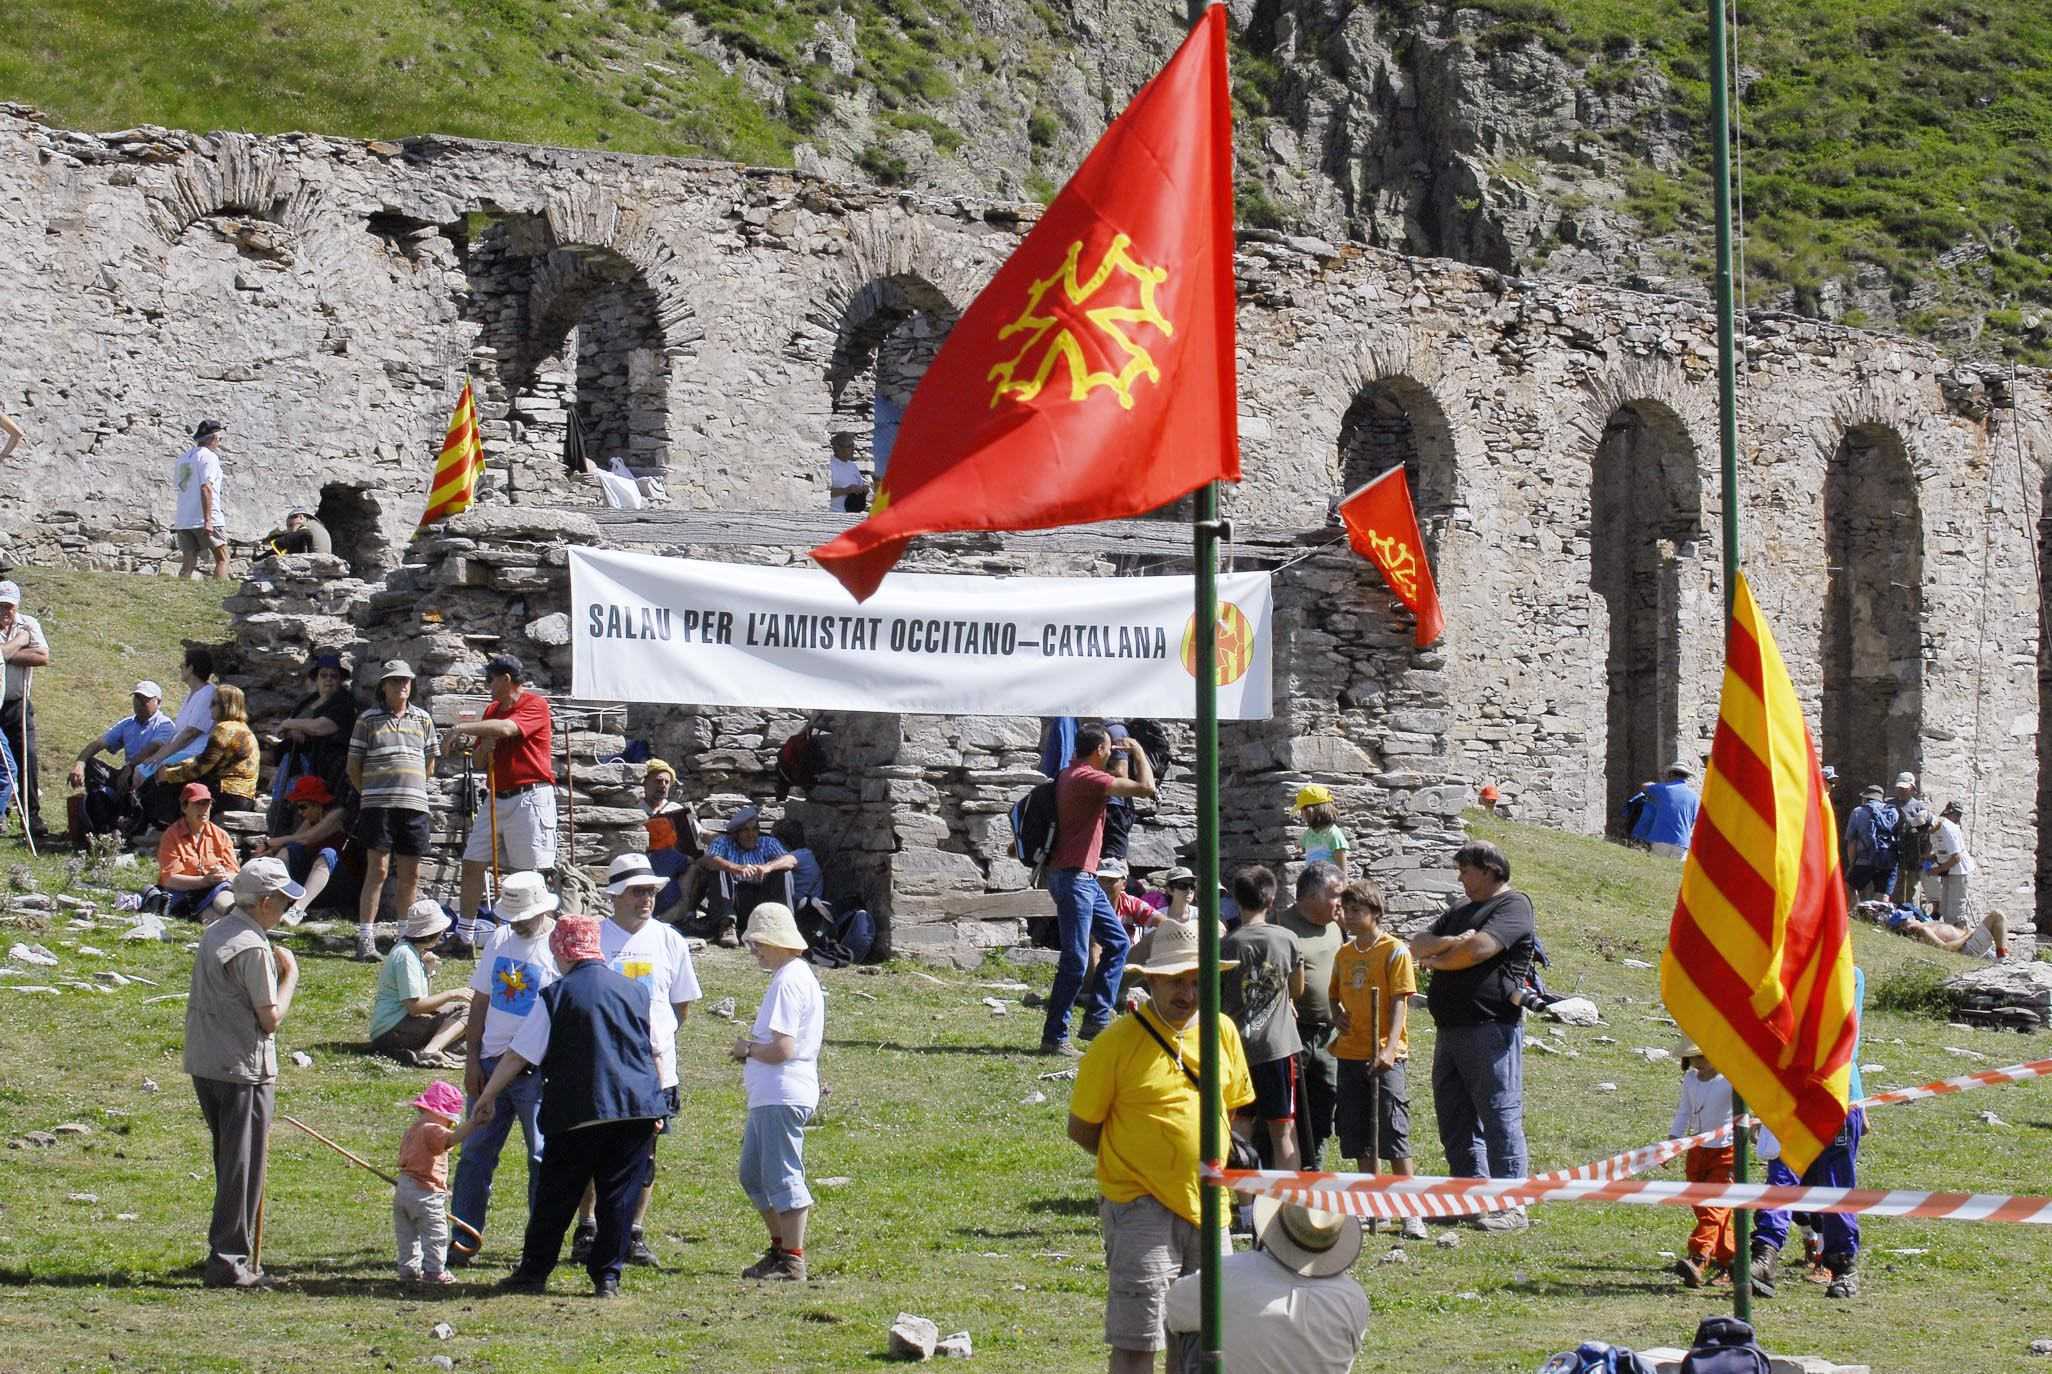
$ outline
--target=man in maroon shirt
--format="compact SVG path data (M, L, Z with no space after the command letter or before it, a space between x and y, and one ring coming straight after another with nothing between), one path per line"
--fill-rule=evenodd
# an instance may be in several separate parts
M1081 1039L1091 1039L1111 1021L1130 941L1095 873L1100 859L1107 801L1115 796L1152 798L1156 792L1151 764L1143 749L1129 737L1114 743L1104 727L1092 724L1077 731L1074 761L1056 778L1056 840L1047 865L1046 882L1057 911L1060 958L1047 1009L1040 1052L1081 1057L1068 1038L1068 1017L1084 988L1090 945L1097 942L1101 954L1085 999ZM1128 755L1130 777L1114 777L1107 769L1115 751Z
M550 874L556 863L557 804L554 789L552 720L546 696L523 688L524 667L517 657L502 654L487 662L484 673L491 699L482 719L451 726L444 744L445 753L476 743L490 782L496 826L487 817L472 825L463 858L460 901L461 918L449 937L456 953L467 955L477 944L475 926L495 828L503 872L535 871Z

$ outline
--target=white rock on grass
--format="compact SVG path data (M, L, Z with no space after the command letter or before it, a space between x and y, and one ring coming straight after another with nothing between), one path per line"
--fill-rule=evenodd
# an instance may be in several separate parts
M968 1331L959 1331L941 1339L936 1346L936 1353L944 1357L966 1359L973 1357L973 1345L971 1335Z
M922 1361L932 1358L939 1339L938 1326L929 1319L913 1314L900 1312L889 1329L888 1342L889 1354L894 1358Z
M303 1069L311 1069L315 1062L311 1056L302 1051L296 1051L291 1054L291 1062L297 1067Z
M59 962L58 957L42 945L23 942L17 942L9 948L7 956L11 961L41 967L56 967Z
M431 1328L430 1333L435 1340L444 1341L451 1340L456 1333L452 1325L445 1321L438 1322Z
M1045 1093L1035 1090L1021 1100L1021 1105L1034 1106L1043 1104L1048 1100Z
M1649 1064L1659 1063L1671 1060L1673 1057L1670 1051L1657 1047L1639 1047L1634 1049L1633 1053L1641 1057Z
M730 996L713 1002L708 1008L708 1014L727 1020L734 1019L736 1012L736 1000Z

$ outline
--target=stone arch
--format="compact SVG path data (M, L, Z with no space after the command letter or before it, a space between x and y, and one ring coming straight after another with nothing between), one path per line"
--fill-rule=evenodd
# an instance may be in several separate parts
M979 265L946 254L939 236L926 219L900 212L873 210L850 221L846 249L809 310L808 320L830 343L824 378L829 400L831 430L857 432L857 457L869 456L881 476L906 403L981 280Z
M323 484L315 514L330 534L335 555L349 563L352 575L366 582L378 582L399 562L382 526L383 506L374 483L336 481Z
M1822 632L1823 697L1821 744L1824 761L1834 764L1852 791L1875 782L1887 787L1898 770L1921 771L1921 722L1924 670L1922 622L1924 541L1918 478L1900 428L1872 422L1847 426L1833 447L1825 470L1824 507L1827 576Z
M1335 370L1343 401L1338 420L1336 462L1329 505L1390 467L1402 462L1435 572L1439 572L1449 530L1464 526L1469 516L1462 474L1483 461L1473 433L1457 430L1448 417L1470 410L1470 401L1460 374L1444 369L1439 348L1408 333L1370 342Z
M213 136L211 154L193 157L177 165L165 187L149 196L148 211L154 229L167 244L175 245L192 225L211 216L240 213L272 222L296 236L308 233L317 223L321 200L318 190L297 178L266 142L244 134L224 133Z
M1680 415L1660 400L1625 400L1608 416L1594 454L1590 492L1590 588L1608 607L1608 648L1606 665L1605 826L1621 834L1624 805L1642 783L1662 777L1665 769L1692 749L1685 729L1683 607L1687 577L1703 538L1703 497L1699 454Z
M517 416L528 426L530 442L550 451L561 451L574 421L587 459L603 465L618 454L636 474L661 473L667 465L669 442L668 388L672 356L664 333L661 297L638 265L611 249L579 245L557 248L533 263L521 350L503 374Z

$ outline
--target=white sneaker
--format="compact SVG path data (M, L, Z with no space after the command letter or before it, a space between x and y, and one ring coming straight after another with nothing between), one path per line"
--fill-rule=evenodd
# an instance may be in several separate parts
M354 958L360 962L378 962L379 956L374 931L359 927Z
M1423 1240L1427 1238L1426 1228L1420 1217L1406 1217L1403 1221L1401 1231L1401 1238L1410 1240Z

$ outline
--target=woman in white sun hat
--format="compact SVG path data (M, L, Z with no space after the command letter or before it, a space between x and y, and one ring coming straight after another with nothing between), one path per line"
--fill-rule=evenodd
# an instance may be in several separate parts
M461 1067L461 1062L442 1053L466 1031L471 995L467 986L431 992L432 955L426 954L452 922L436 900L423 898L412 904L400 937L380 967L370 1025L370 1050L417 1066L443 1068Z

